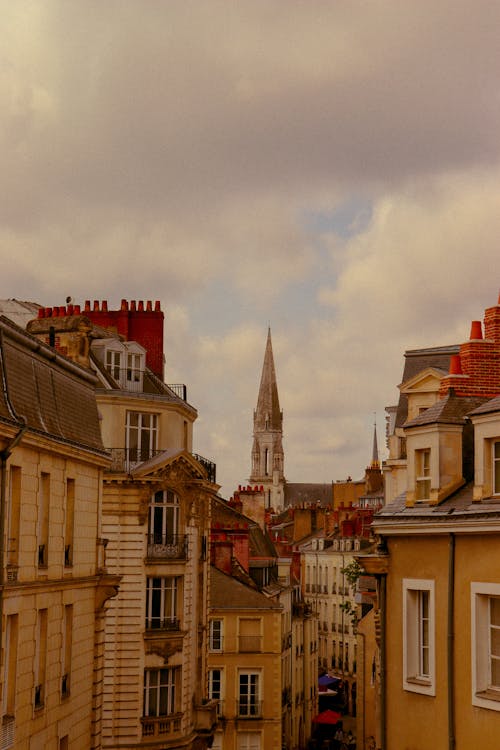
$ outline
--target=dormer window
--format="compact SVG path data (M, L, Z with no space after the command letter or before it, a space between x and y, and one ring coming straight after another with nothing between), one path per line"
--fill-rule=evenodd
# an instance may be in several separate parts
M142 361L142 356L139 354L130 354L130 352L127 356L127 373L126 375L128 384L136 384L141 382L143 366Z
M431 483L430 472L430 449L424 449L415 451L416 475L416 501L428 501L430 498Z
M493 470L493 494L500 494L500 441L493 442L493 454L492 458Z
M122 353L123 352L109 349L106 353L105 363L106 369L114 379L118 381L120 380L120 376L122 357Z

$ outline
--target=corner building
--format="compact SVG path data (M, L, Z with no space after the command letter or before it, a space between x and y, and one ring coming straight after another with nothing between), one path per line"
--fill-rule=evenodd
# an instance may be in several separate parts
M208 701L207 658L208 539L210 520L210 498L217 492L214 464L192 453L192 431L197 412L187 401L185 386L167 386L163 381L163 315L158 304L122 301L119 311L109 311L106 302L86 303L82 314L80 307L42 309L30 326L40 337L54 336L59 349L86 359L99 381L96 391L104 445L111 455L111 464L104 476L102 528L110 571L121 578L119 595L110 606L106 621L104 663L102 748L134 748L203 750L211 744L216 721L216 701Z
M2 750L96 750L101 747L105 601L117 594L118 576L107 573L101 525L103 472L110 464L103 447L95 398L96 376L27 334L5 317L0 317L0 411L1 555L1 695L2 717L0 732Z

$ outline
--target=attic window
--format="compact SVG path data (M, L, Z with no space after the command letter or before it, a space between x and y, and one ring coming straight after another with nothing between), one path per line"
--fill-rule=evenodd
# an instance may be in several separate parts
M416 494L416 501L428 501L430 498L431 480L430 475L430 449L424 449L415 451Z
M122 355L120 351L108 349L106 352L106 369L114 379L119 381L120 377L121 363L121 357Z
M492 458L493 468L493 494L500 494L500 441L498 441L493 443L493 454Z

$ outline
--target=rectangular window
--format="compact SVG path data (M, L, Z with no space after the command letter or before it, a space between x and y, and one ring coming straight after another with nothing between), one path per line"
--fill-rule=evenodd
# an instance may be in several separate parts
M238 732L237 739L237 750L261 750L261 734L256 732Z
M171 577L147 577L146 604L146 629L158 629L177 630L179 627L179 621L177 613L178 589L178 577L169 576Z
M49 527L50 491L50 474L42 472L40 479L40 486L38 502L38 561L38 568L46 568L48 564L48 549Z
M121 362L122 354L120 351L110 350L106 350L106 361L105 366L111 377L118 381L120 380Z
M145 670L144 679L144 716L149 717L158 717L171 715L177 711L177 705L176 701L178 689L177 689L180 671L180 668L175 668L149 669Z
M127 380L129 384L139 384L141 380L143 368L142 367L142 356L139 354L127 354Z
M6 616L5 647L4 661L3 698L2 712L4 719L4 725L6 722L5 717L13 717L15 713L16 681L17 675L18 626L18 614Z
M471 583L471 615L472 685L472 704L493 710L500 711L500 584L488 583Z
M21 480L21 468L16 466L10 466L9 502L8 529L7 565L17 566L19 561L20 527Z
M416 501L426 501L430 499L431 482L430 471L430 449L425 449L423 450L416 450L415 455L416 483Z
M257 672L239 672L239 694L238 715L241 717L257 717L261 715L260 686L260 674Z
M64 605L63 627L62 658L61 697L67 697L70 693L70 680L72 653L73 625L73 605Z
M209 627L209 647L211 651L222 651L223 647L223 620L218 619L216 620L211 620Z
M498 441L493 443L493 494L500 494L500 441Z
M154 414L128 411L126 418L126 446L128 462L128 467L133 466L152 457L157 450L158 432L158 416Z
M47 633L48 609L40 609L37 615L36 637L35 650L35 664L34 675L35 679L34 696L34 705L35 709L39 709L43 708L45 700L46 661L47 653Z
M403 579L403 669L404 689L429 695L435 695L435 690L434 605L434 581L415 579Z
M223 704L223 670L218 668L209 670L209 690L208 697L212 700L218 700L219 702L217 709L218 715L224 715Z
M65 536L64 559L64 563L65 567L71 567L73 563L73 548L74 526L75 491L75 480L68 478L66 481L66 497L65 520Z

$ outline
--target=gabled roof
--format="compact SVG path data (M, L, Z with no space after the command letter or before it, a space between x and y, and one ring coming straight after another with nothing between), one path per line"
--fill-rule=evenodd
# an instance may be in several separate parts
M459 353L459 345L446 346L412 350L405 351L405 359L402 383L409 381L416 375L423 370L430 368L447 372L449 371L450 359L452 355ZM396 414L395 427L401 427L407 419L408 411L408 396L404 393L400 393Z
M466 420L467 415L479 406L484 403L485 398L455 396L453 392L449 392L446 396L438 401L413 419L404 424L405 429L436 423L447 424L463 424Z
M164 469L176 465L181 465L194 479L207 480L207 474L202 464L198 462L194 456L187 451L183 450L167 449L156 454L148 460L142 462L130 471L131 476L135 479L156 475Z
M408 380L403 382L399 386L399 388L402 393L408 393L413 391L426 392L430 390L436 390L435 387L425 387L426 385L440 380L448 374L447 370L435 367L427 367L420 371Z
M239 610L251 609L270 610L281 610L282 606L258 591L250 587L230 576L224 573L212 565L210 571L210 598L209 607L216 609Z

